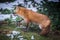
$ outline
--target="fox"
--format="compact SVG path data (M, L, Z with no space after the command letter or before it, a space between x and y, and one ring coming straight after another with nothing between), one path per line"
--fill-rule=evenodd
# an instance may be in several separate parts
M27 25L27 26L26 26L28 30L29 26L28 26L31 21L32 22L33 22L39 25L39 29L41 29L41 32L38 33L41 35L45 35L49 33L50 29L50 25L51 21L49 17L46 15L32 11L33 10L28 10L28 9L24 7L16 6L15 13L19 16L23 18Z

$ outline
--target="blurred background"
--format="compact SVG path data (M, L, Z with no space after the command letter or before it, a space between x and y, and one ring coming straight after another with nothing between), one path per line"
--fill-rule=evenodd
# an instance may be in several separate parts
M9 39L10 40L10 38L9 37L7 38L6 34L8 33L8 31L13 31L17 26L21 26L17 24L20 24L20 20L23 19L20 17L19 16L15 16L13 15L13 11L14 11L16 5L20 5L20 6L23 6L26 7L27 9L40 13L47 15L50 19L51 20L51 33L49 34L49 37L47 38L46 37L43 37L38 35L39 30L38 27L35 27L39 25L37 25L33 23L30 23L30 25L29 26L31 26L31 29L29 30L30 31L25 33L25 32L21 31L21 29L19 28L17 30L18 31L21 32L21 35L24 35L24 38L26 38L27 40L32 40L30 38L33 35L35 36L35 40L59 40L60 39L60 6L59 5L60 4L60 0L0 0L0 40L8 40ZM13 40L19 40L17 38L15 38ZM9 30L7 31L7 30ZM28 36L28 35L30 35ZM24 24L23 24L24 25ZM31 30L32 29L32 30ZM25 35L24 35L25 34ZM5 37L6 36L6 37Z

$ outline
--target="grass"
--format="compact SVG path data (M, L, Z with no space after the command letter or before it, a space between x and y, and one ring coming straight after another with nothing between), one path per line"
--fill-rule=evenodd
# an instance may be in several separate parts
M24 39L31 40L31 36L34 35L35 40L60 40L60 35L57 35L51 34L47 37L43 36L41 36L36 32L32 31L34 32L31 31L27 32L21 31L23 30L19 28L16 30L21 32L21 35L23 35ZM1 26L0 25L0 30L7 30L11 31L15 29L17 27L14 25L8 25L10 26L7 25L3 26L5 25ZM2 38L3 38L3 37L2 36ZM1 40L1 37L0 39Z

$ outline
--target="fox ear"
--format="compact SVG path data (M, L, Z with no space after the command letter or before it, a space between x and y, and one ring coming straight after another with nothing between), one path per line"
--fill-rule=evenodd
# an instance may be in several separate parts
M17 7L16 5L16 9L19 9L18 5Z
M20 10L20 7L19 6L16 6L15 10L16 9Z

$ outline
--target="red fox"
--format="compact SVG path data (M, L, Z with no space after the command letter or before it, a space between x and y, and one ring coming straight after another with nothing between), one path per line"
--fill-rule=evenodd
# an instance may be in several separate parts
M31 22L34 22L38 24L40 29L43 30L39 33L42 35L47 35L45 34L49 33L50 29L50 24L51 22L49 18L47 18L49 17L43 14L40 14L36 12L34 12L31 10L25 9L27 8L17 6L15 10L15 13L24 19L24 20L27 24L28 25L30 21ZM28 27L29 26L27 26L27 27Z

